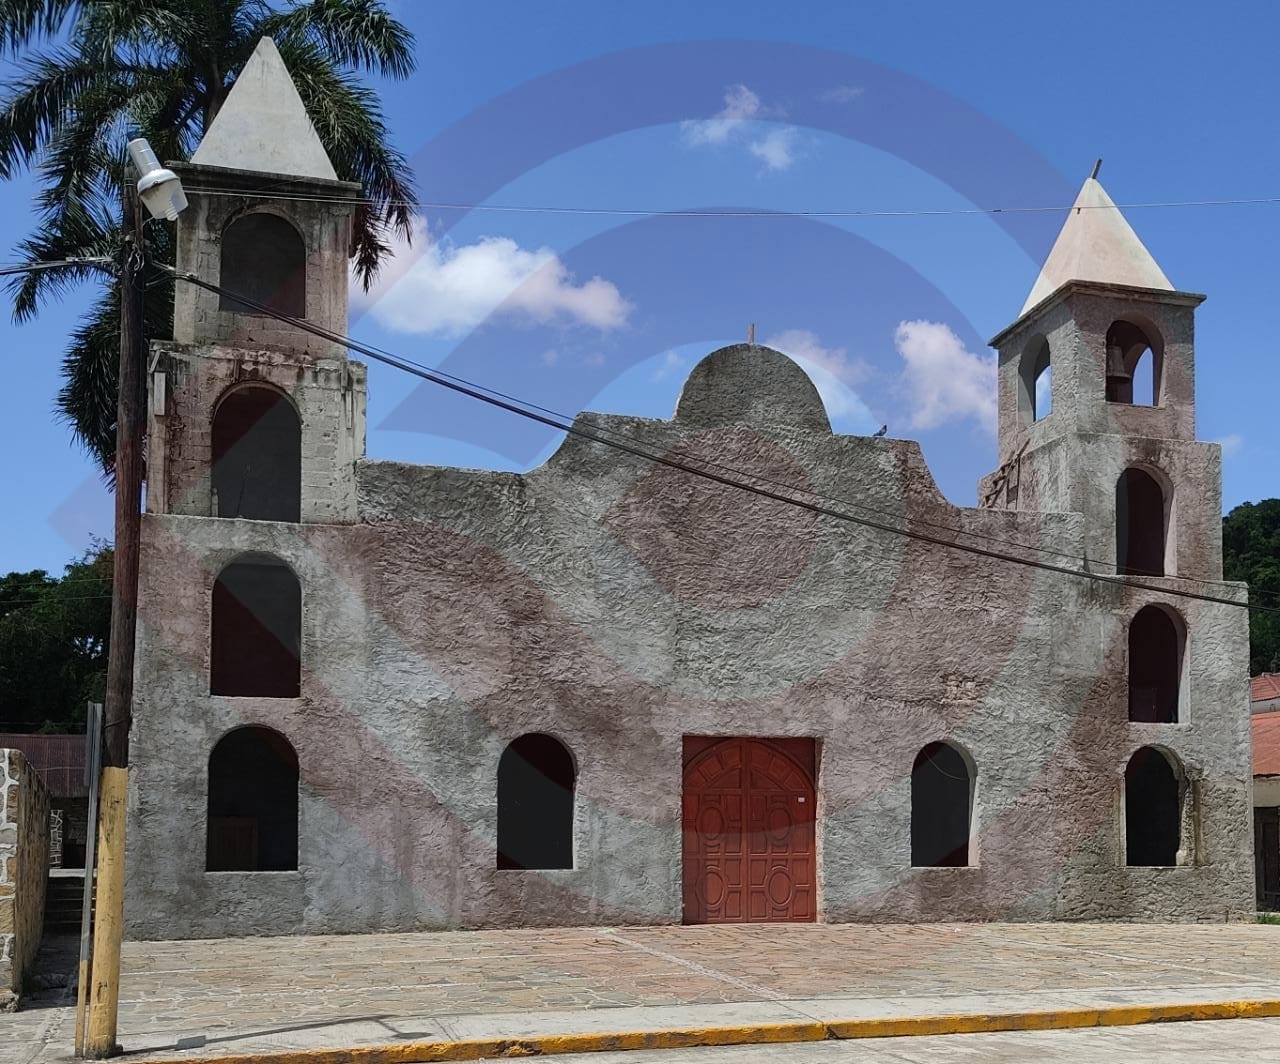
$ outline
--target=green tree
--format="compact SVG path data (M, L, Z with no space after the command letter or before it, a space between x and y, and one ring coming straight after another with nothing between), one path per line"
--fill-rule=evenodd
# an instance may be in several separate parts
M67 567L62 578L51 577L43 571L12 572L0 578L0 731L80 731L84 726L86 702L103 700L110 626L113 558L110 547L98 547Z
M1224 575L1229 580L1248 581L1252 603L1272 606L1280 602L1280 499L1269 499L1256 503L1245 503L1233 509L1224 519L1223 533ZM1280 614L1252 612L1250 622L1250 667L1253 674L1269 671L1280 671Z
M7 83L0 104L0 179L35 167L41 180L35 231L17 247L19 261L53 262L75 257L114 256L118 245L122 175L128 173L124 146L132 132L146 134L161 159L187 159L224 101L235 78L262 36L273 36L340 178L361 183L367 204L356 211L351 253L356 272L367 288L388 253L393 232L409 238L415 195L406 159L392 148L375 94L357 79L360 71L403 79L414 69L413 36L375 0L300 0L282 5L260 0L0 0L0 57L16 61L19 76ZM110 285L71 336L64 358L64 381L56 406L81 442L110 473L114 458L119 294ZM69 285L104 278L99 269L83 266L19 275L10 282L15 320L28 320ZM149 290L144 332L148 340L172 335L172 286L162 281ZM149 255L172 263L171 226L147 225Z

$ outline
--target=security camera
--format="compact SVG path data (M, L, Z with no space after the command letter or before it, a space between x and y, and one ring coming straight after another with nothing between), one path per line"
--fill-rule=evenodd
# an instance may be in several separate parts
M134 165L141 176L137 183L137 188L142 201L154 219L176 220L180 212L187 207L188 201L178 176L172 171L161 166L154 151L144 137L128 141L127 148Z

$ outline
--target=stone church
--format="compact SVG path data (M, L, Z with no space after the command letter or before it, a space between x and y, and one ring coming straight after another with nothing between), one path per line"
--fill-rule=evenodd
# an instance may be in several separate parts
M1246 588L1221 582L1220 447L1195 439L1194 316L1202 297L1175 289L1095 179L1088 180L1020 314L998 337L999 469L981 482L976 509L947 502L913 441L836 435L810 378L781 353L748 343L710 352L691 372L670 420L586 413L550 460L527 474L411 465L365 458L366 371L340 346L239 302L245 298L342 335L347 331L347 248L356 186L338 180L276 50L264 40L181 176L192 206L178 220L177 267L223 289L178 282L174 339L153 344L128 847L127 922L134 938L532 925L750 921L1219 920L1249 917L1252 907ZM695 475L704 469L836 512L821 513ZM676 468L612 448L610 439L674 461Z

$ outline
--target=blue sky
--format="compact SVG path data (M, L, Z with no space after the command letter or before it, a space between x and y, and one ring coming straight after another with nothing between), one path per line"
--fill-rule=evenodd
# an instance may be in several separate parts
M1280 14L1258 4L1202 4L1075 4L1069 9L1014 3L855 5L734 3L398 2L393 7L418 35L419 71L409 82L378 85L396 142L414 161L423 200L434 203L636 209L625 215L430 208L392 283L353 304L354 336L572 414L581 407L667 417L692 362L719 344L744 339L747 327L802 359L818 381L838 430L865 433L887 422L892 435L919 439L943 492L957 504L973 504L976 479L995 465L988 338L1015 318L1062 216L909 213L1067 204L1099 155L1104 185L1118 203L1280 196L1280 147L1273 132L1278 77L1272 52ZM1280 205L1133 209L1128 218L1177 288L1209 294L1197 317L1199 436L1224 441L1224 505L1277 494L1273 411L1280 379L1271 324ZM21 328L0 320L9 379L0 396L7 512L0 534L0 570L60 567L95 536L110 538L111 504L92 467L51 413L64 337L92 294L84 290ZM555 439L461 404L378 365L370 368L370 456L520 469L542 460ZM889 218L655 217L643 212L687 209L905 211ZM11 248L31 223L29 181L0 185L0 240Z

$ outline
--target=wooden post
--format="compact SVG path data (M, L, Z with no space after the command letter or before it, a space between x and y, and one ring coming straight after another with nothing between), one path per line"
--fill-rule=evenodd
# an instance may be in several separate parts
M142 291L143 234L138 223L138 204L130 178L123 181L122 253L120 283L121 314L115 468L115 528L113 596L104 725L104 751L98 832L99 870L88 1022L84 1047L85 1056L99 1059L121 1052L116 1042L122 930L128 750L134 665L143 455Z
M89 703L86 721L86 782L89 788L87 824L91 827L87 834L85 860L85 879L82 899L80 957L78 971L75 1040L74 1049L76 1057L84 1056L86 1017L92 966L91 935L92 931L92 915L96 884L96 828L98 821L98 803L101 778L101 730L103 707L101 703Z

